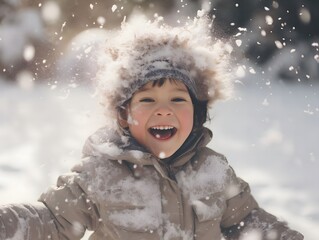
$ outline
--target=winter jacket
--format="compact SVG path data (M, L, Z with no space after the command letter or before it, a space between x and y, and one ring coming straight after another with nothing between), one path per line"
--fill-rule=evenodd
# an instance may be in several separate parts
M241 239L243 235L257 232L262 239L282 239L299 240L303 239L302 235L295 231L291 230L283 223L259 207L250 192L249 185L235 175L224 156L206 147L211 138L211 132L206 129L192 134L185 145L171 158L160 160L148 153L131 139L119 137L111 141L103 128L96 134L89 138L84 149L85 156L82 162L73 168L71 173L59 177L56 187L52 187L39 198L42 205L9 205L0 207L0 240L9 239L26 239L30 240L47 239L81 239L86 229L93 231L90 240L146 239L151 240L156 239L171 240L180 239L184 240L195 239L201 240L224 239Z

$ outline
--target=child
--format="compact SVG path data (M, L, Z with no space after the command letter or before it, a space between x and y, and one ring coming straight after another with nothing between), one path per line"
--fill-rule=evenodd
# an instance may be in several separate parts
M298 240L303 239L301 234L288 228L288 226L260 208L251 194L248 184L236 176L224 156L206 147L212 136L211 131L203 126L207 118L207 111L213 102L224 97L229 93L230 87L227 65L230 53L228 45L211 38L205 19L195 19L193 23L177 29L162 25L159 21L135 24L123 24L121 33L109 39L101 63L103 67L100 73L98 86L108 117L116 120L116 124L110 124L90 137L85 145L83 161L72 169L72 173L60 176L56 186L50 189L39 198L40 205L9 205L0 207L0 239L80 239L87 229L93 231L90 239L183 239L217 239L258 239L270 240L283 239Z

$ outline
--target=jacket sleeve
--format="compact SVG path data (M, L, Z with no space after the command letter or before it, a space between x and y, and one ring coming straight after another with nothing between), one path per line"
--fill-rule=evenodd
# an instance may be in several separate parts
M5 205L0 206L0 240L13 239L39 240L46 239L50 239L54 240L58 239L57 235L57 231L56 227L54 223L54 219L50 212L43 204L39 203L40 204L29 205L25 204Z
M76 172L68 175L60 176L56 187L51 188L45 193L41 195L40 200L51 212L55 219L55 224L58 231L59 239L73 239L71 240L81 239L87 229L93 231L97 228L99 221L99 215L95 203L88 198L86 193L78 182L79 176Z
M50 188L46 193L42 194L37 205L29 205L25 204L9 205L0 206L0 240L12 239L31 240L41 240L45 239L60 240L72 240L81 239L86 230L95 230L99 221L98 212L95 204L87 198L85 193L77 181L78 176L75 172L74 174L66 175L59 177L56 187Z
M271 239L274 240L303 240L304 238L302 234L296 231L289 228L285 222L281 222L274 216L260 208L254 210L238 224L225 229L224 228L223 234L227 240L233 240L244 239L245 236L250 239L254 239L267 240Z
M302 240L303 236L298 232L290 229L286 223L280 221L274 216L261 209L251 194L250 189L248 184L240 179L237 179L241 182L242 190L239 194L231 198L226 201L227 208L223 216L221 224L224 236L228 240L235 240L242 239L246 236L250 239L270 240L268 239L277 240Z

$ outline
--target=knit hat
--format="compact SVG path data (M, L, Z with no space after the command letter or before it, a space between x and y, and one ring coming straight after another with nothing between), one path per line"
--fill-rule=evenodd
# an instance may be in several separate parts
M200 101L207 101L209 106L218 99L222 99L229 96L231 91L229 64L229 60L231 48L228 44L216 39L211 36L211 23L205 18L195 18L193 22L188 23L181 27L171 27L162 23L160 20L150 21L146 21L142 19L137 19L122 24L121 30L112 33L107 42L99 60L100 70L98 74L98 90L100 93L102 103L105 107L108 116L115 116L109 114L116 113L116 109L122 106L125 101L129 100L136 91L148 82L165 78L171 78L182 81L193 95Z

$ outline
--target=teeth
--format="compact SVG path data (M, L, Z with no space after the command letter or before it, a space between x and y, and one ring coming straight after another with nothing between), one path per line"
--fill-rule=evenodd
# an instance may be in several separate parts
M175 128L171 126L154 126L156 127L151 127L152 129L157 130L167 130Z

